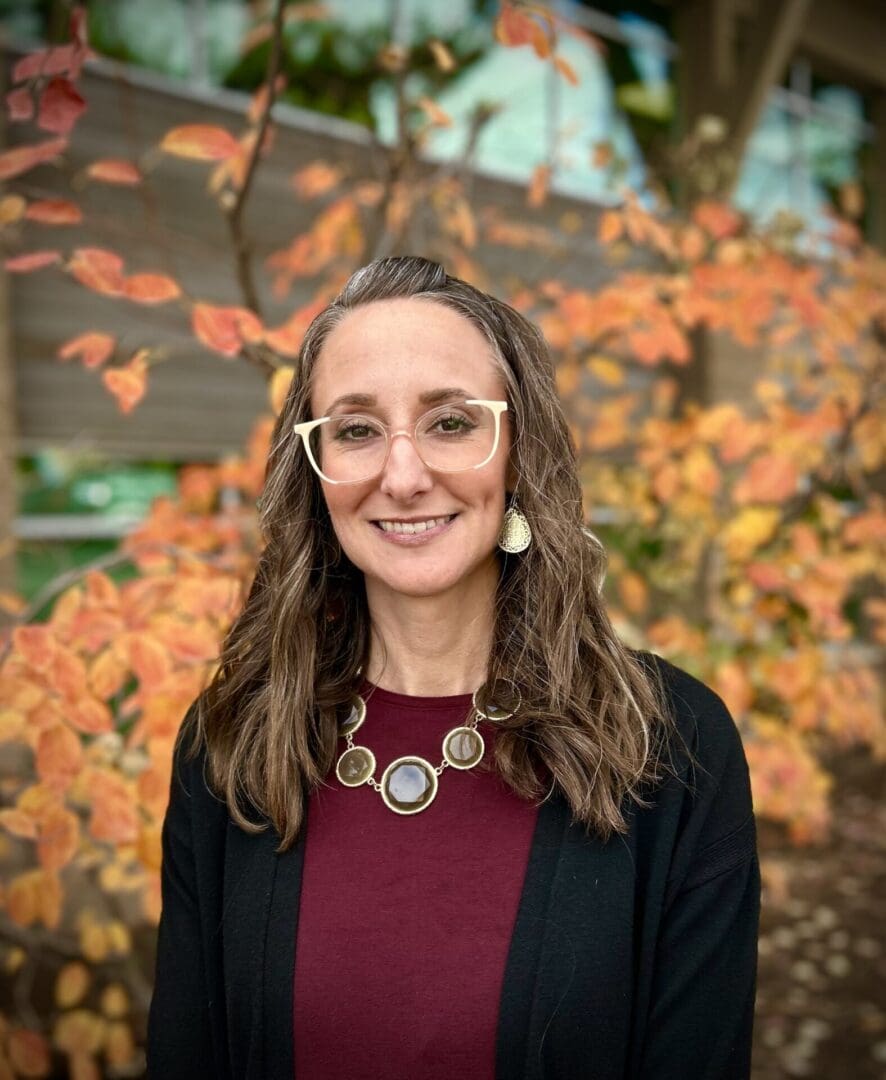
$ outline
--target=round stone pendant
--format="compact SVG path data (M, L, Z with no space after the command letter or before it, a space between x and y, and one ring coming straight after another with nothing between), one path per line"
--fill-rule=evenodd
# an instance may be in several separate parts
M433 800L437 792L438 778L431 764L419 756L406 756L394 760L384 771L381 781L381 796L387 807L398 814L413 814L424 810Z
M346 750L339 758L336 767L336 775L342 784L349 787L356 787L365 783L372 775L376 766L376 760L373 754L367 747L355 746Z
M494 681L490 688L484 684L473 694L473 703L476 710L485 718L491 721L509 719L519 708L522 700L518 687L509 680L500 679Z
M353 734L362 724L366 716L366 702L358 695L354 695L351 700L349 711L343 720L339 721L339 733L341 737Z
M443 745L443 754L446 761L453 767L457 769L469 769L476 765L482 759L485 747L483 738L477 730L467 727L458 727L448 732Z

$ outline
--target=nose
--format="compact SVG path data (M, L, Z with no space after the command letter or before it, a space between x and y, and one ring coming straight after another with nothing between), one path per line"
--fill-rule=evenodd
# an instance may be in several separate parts
M407 501L420 492L428 490L433 484L433 478L430 471L421 459L411 437L405 432L395 432L391 437L389 454L380 478L380 490L396 499Z

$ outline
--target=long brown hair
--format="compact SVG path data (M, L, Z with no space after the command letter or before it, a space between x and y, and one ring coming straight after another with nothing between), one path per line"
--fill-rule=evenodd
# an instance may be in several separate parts
M643 795L661 779L663 736L674 727L658 668L620 642L608 618L602 593L607 554L585 525L573 444L555 386L553 367L544 338L535 326L506 303L446 273L440 265L418 257L381 258L355 272L338 296L312 321L302 344L291 388L275 424L260 507L260 523L266 542L246 603L226 637L216 673L197 703L193 748L205 743L209 781L239 826L253 832L274 824L284 850L295 842L303 822L305 795L328 776L337 754L338 716L368 661L370 618L362 575L342 551L329 519L321 487L293 430L293 424L310 418L311 374L327 335L349 311L374 301L415 296L449 306L476 325L489 341L506 382L519 504L531 524L534 539L526 552L502 558L487 679L508 678L517 683L523 697L520 712L500 726L492 765L516 794L535 801L560 788L576 820L603 839L627 831L626 804L648 805Z

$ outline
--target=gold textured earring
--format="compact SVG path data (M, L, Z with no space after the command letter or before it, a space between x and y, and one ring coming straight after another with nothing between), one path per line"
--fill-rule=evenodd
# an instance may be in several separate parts
M507 553L519 553L528 548L532 540L532 533L527 518L519 508L516 495L514 495L510 506L504 516L498 539L498 546Z

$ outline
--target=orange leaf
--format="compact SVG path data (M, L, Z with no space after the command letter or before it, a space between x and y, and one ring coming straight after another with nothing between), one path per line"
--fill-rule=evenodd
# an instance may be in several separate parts
M0 810L0 825L13 835L25 839L36 840L38 833L38 827L37 820L31 815L17 808Z
M62 899L61 886L57 876L38 869L18 875L9 885L6 901L6 910L13 922L22 926L29 926L40 920L50 929L56 928L60 919Z
M177 127L167 132L160 144L160 149L173 155L191 160L206 161L218 161L232 156L239 151L239 141L222 127L203 124L191 124Z
M717 240L732 236L739 231L742 221L740 214L726 204L712 201L706 201L696 205L692 215L694 222Z
M61 805L57 805L46 812L41 818L39 824L39 835L37 845L38 856L41 866L48 871L58 871L69 863L76 853L79 845L80 831L79 821L76 815Z
M123 273L124 263L121 257L110 251L98 248L80 248L75 250L67 267L72 275L85 286L105 295L120 295L123 290L124 278Z
M26 726L26 718L23 712L13 708L0 708L0 743L17 739L23 734Z
M426 96L418 97L417 104L424 112L432 125L440 127L451 127L453 124L452 118L435 102Z
M551 177L551 167L546 164L539 164L534 168L527 192L527 204L531 207L539 207L545 202L547 195Z
M327 162L318 160L307 165L293 173L290 182L294 190L299 197L307 199L317 198L329 192L341 182L344 170L339 166L333 166Z
M70 200L62 199L46 199L35 201L28 206L25 214L25 218L46 224L61 225L77 224L82 221L83 215L79 207Z
M90 695L84 690L83 694L73 701L67 702L65 706L65 717L73 728L85 734L93 735L106 733L113 730L114 726L111 710L106 703Z
M124 282L124 293L129 299L146 304L159 304L181 296L181 289L175 280L167 275L156 273L140 273L128 277Z
M38 777L56 791L62 791L68 787L81 768L83 760L83 752L80 740L70 728L61 724L57 724L41 732L38 738L36 753L36 766Z
M293 358L298 356L304 334L308 327L315 317L326 305L324 300L318 299L295 311L285 323L274 329L269 330L265 333L264 340L275 351L281 355Z
M37 144L16 147L0 154L0 181L10 179L19 175L44 162L48 161L62 153L68 147L68 140L64 138L56 138Z
M112 356L115 348L115 337L106 333L95 331L90 331L73 338L64 343L58 350L56 355L60 360L64 361L79 355L85 368L93 368L101 366Z
M226 356L232 357L237 355L245 342L256 342L261 340L264 332L261 322L254 313L242 307L223 307L200 302L195 304L192 313L192 329L196 337L209 348Z
M89 671L89 687L92 693L101 700L106 701L120 690L125 682L128 671L127 665L122 661L113 648L105 648L94 660Z
M755 458L734 488L734 500L739 505L752 502L764 502L775 503L782 502L796 492L799 479L797 465L783 454L769 453Z
M141 631L128 636L130 667L141 683L148 685L158 685L170 674L172 666L170 654L165 643Z
M4 261L4 267L8 272L26 273L38 270L61 261L62 257L60 251L50 250L32 252L9 258Z
M577 86L579 82L578 76L570 63L560 56L555 56L553 60L555 67L566 80L573 86Z
M621 213L614 211L606 211L601 215L599 227L598 238L601 244L608 245L612 243L621 237L623 230L623 219Z
M49 686L65 699L73 699L85 692L86 684L86 667L82 658L64 645L59 644L56 648L51 666L47 673Z
M49 1075L51 1066L51 1058L49 1046L44 1036L37 1032L24 1029L20 1029L10 1032L8 1046L9 1061L18 1076L30 1078L41 1078Z
M147 367L144 358L148 350L139 350L125 366L104 370L102 377L102 381L111 394L116 398L121 412L128 414L142 398L146 389L146 379Z
M13 644L16 651L29 666L38 671L46 670L51 664L56 648L56 641L51 631L46 626L21 626L13 629Z
M144 179L139 169L129 161L122 159L100 159L90 164L86 170L86 174L92 179L106 183L120 185L137 185Z
M95 839L115 844L135 843L139 832L139 821L134 796L130 792L122 778L106 770L95 769L90 776L89 790L92 800L92 812L89 825L90 832Z
M89 1063L90 1058L100 1050L104 1039L105 1021L98 1014L82 1008L63 1013L56 1023L53 1033L53 1041L58 1048L75 1058L79 1057ZM93 1073L83 1072L74 1075L73 1080L86 1080L87 1076L92 1075L98 1078L100 1074L96 1068Z

